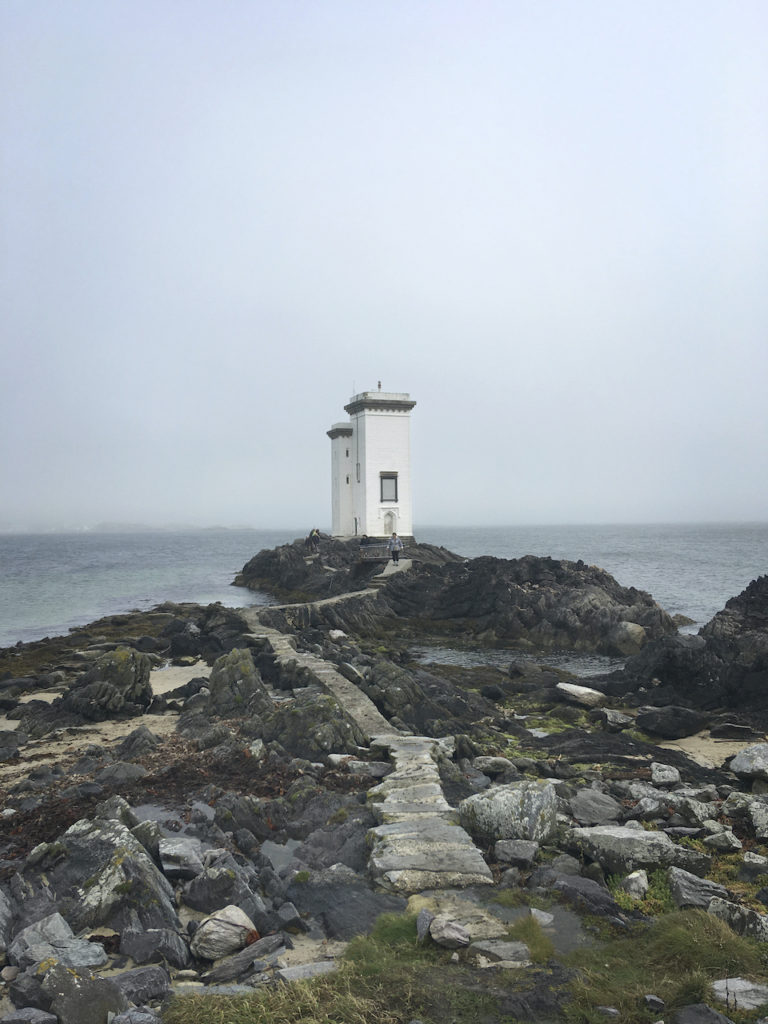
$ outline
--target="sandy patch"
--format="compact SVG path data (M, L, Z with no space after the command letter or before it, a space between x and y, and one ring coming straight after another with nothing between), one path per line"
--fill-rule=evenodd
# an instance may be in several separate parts
M334 960L342 957L348 945L345 941L329 939L318 940L310 938L304 935L291 934L291 939L294 945L293 950L286 950L280 957L280 961L286 966L293 966L316 962L323 959Z
M210 673L210 667L202 659L191 666L170 666L153 669L150 675L150 681L154 695L162 695L184 685L192 679L203 676L208 677Z
M19 749L19 759L0 763L0 782L7 785L17 777L26 776L31 761L36 765L50 765L73 761L82 756L88 745L107 746L122 739L143 724L158 737L164 737L174 732L178 717L177 712L169 712L163 715L145 715L119 721L108 721L61 729L38 740L31 740ZM209 673L209 668L202 660L190 666L172 666L154 669L150 676L153 693L159 695L169 692L195 678ZM19 699L22 703L38 699L50 702L62 694L62 690L36 691ZM0 715L0 730L16 730L19 722Z
M658 744L662 748L681 751L697 763L706 768L721 768L725 760L736 755L740 751L756 743L765 742L766 737L744 741L711 738L708 729L693 736L671 741L665 741Z

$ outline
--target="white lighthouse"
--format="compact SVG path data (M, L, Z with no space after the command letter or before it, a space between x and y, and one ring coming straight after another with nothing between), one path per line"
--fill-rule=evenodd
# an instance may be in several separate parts
M354 395L344 408L350 417L348 422L334 424L327 433L332 443L332 535L338 537L361 536L386 537L395 532L404 537L413 536L410 452L410 413L416 403L408 394L383 392L379 383L379 389Z

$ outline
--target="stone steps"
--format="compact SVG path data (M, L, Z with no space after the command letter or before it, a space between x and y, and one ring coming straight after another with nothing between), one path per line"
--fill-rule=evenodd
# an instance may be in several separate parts
M454 742L419 736L401 736L389 734L372 738L372 746L386 751L395 766L393 772L367 793L372 810L380 824L368 832L372 848L369 864L372 876L383 887L406 895L432 888L461 888L473 885L492 883L492 875L481 854L466 831L458 825L458 814L443 797L436 757L442 751L448 753Z
M367 792L370 807L379 824L368 832L371 849L369 866L372 877L382 888L409 895L428 889L460 888L493 882L491 872L469 835L458 823L458 813L444 798L436 758L442 753L451 756L454 744L453 738L438 739L397 733L366 695L332 665L315 655L297 651L292 638L272 628L259 625L250 635L269 647L279 662L294 663L307 670L314 682L334 697L367 736L374 752L379 751L393 763L395 769Z
M401 559L398 563L388 562L381 572L369 580L369 586L376 588L383 586L388 581L391 576L401 572L408 571L412 566L412 560L408 559Z

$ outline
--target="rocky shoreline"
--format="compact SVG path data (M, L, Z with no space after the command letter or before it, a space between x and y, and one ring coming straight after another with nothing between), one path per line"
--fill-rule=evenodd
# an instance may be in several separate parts
M766 673L768 581L759 578L694 638L677 636L674 622L647 594L620 586L599 568L549 559L461 559L443 549L413 544L398 569L359 562L359 546L323 538L316 557L297 543L259 554L244 567L238 583L269 590L290 604L244 609L174 605L107 619L57 638L0 651L0 794L0 955L3 959L0 1022L55 1024L148 1024L174 1014L190 994L268 991L274 984L336 971L351 938L369 933L382 913L412 914L415 941L434 949L447 983L484 993L496 1008L486 1019L563 1020L574 998L573 948L652 930L660 889L669 909L703 913L749 941L768 942L768 760L761 685ZM413 639L436 636L511 650L508 670L419 664L408 651ZM546 653L560 648L628 655L624 671L583 682L546 666ZM654 1018L687 1023L722 1020L715 971L706 999L657 1007ZM736 756L700 763L665 744L704 730ZM546 970L512 928L523 925L551 944ZM516 659L514 651L539 653L542 663ZM604 1007L604 1016L628 1019L625 1008Z

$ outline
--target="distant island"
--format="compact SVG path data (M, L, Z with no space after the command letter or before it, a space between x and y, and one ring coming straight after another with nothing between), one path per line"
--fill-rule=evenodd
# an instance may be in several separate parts
M262 529L249 525L238 525L226 526L222 525L202 526L187 524L158 524L111 522L107 521L91 525L66 525L25 527L11 526L0 526L0 535L61 534L110 534L184 532L223 532Z

